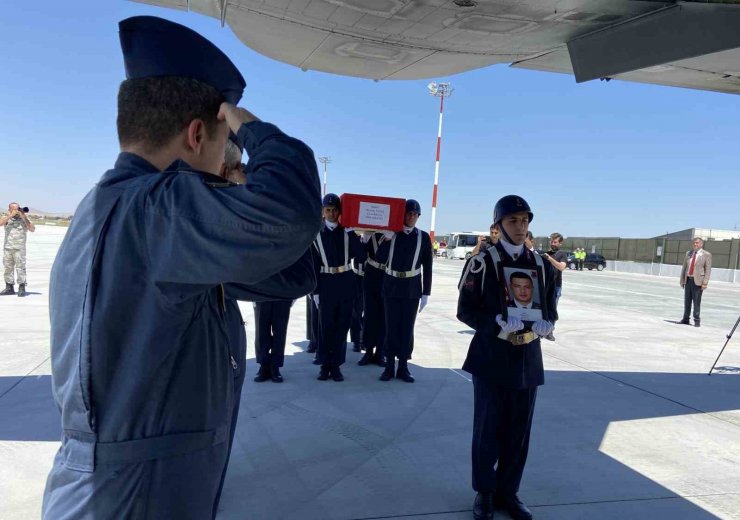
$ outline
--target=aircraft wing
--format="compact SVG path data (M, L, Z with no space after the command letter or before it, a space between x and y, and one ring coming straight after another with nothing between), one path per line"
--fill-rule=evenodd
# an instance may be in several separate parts
M740 93L740 0L651 1L647 0L133 0L143 3L199 13L219 19L247 46L267 56L301 68L377 80L432 78L501 63L528 69L575 74L576 80L615 79L732 93Z

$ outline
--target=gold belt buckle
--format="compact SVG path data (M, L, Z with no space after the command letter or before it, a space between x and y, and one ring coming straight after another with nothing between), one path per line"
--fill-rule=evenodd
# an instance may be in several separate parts
M534 334L531 330L520 334L514 333L509 334L509 340L513 345L518 346L524 345L530 343L533 339Z

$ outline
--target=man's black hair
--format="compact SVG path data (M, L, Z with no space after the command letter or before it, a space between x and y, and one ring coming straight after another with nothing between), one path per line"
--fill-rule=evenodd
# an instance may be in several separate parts
M511 274L509 280L511 284L512 279L516 278L529 280L534 286L532 277L525 273L521 271L516 271Z
M181 77L151 77L125 80L121 84L118 95L118 109L117 126L119 141L122 146L137 144L142 145L151 150L164 146L194 119L200 119L204 121L208 134L213 137L218 122L217 115L224 97L214 88L197 80Z

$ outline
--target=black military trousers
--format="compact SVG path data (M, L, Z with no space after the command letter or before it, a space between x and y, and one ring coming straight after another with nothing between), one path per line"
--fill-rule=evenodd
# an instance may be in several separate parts
M320 331L320 341L318 346L317 355L320 365L328 367L337 367L345 363L346 357L346 339L351 324L353 299L343 299L321 294L319 309Z
M320 343L320 325L319 312L311 296L309 294L306 304L308 307L308 312L310 317L309 330L309 348L312 347L317 350Z
M685 293L684 304L684 309L683 320L689 320L693 303L693 317L695 321L700 321L700 311L702 292L701 287L696 284L693 277L688 277L684 289Z
M363 341L366 351L374 350L384 356L385 326L385 321L383 299L380 292L364 291L364 314Z
M256 329L255 334L255 345L256 359L259 364L283 367L287 331L292 301L270 301L256 303L254 308Z
M353 304L350 333L351 341L356 344L358 343L362 343L363 337L362 333L364 325L363 308L364 310L362 284L362 278L358 276L358 280L359 280Z
M521 389L506 389L488 380L473 375L474 397L474 419L472 449L472 477L473 489L477 492L493 492L501 496L509 496L518 492L528 453L531 426L537 391L537 387Z
M383 301L386 327L385 342L386 356L391 360L397 358L404 361L411 359L414 342L414 327L419 305L419 298L410 299L406 298L385 298Z

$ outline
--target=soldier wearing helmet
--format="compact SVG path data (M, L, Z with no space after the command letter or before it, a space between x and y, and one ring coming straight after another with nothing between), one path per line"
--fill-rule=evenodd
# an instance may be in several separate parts
M531 513L517 496L527 456L531 425L538 386L545 383L540 338L552 332L557 317L554 268L536 253L526 248L525 243L534 212L522 197L510 195L500 199L495 205L493 221L500 234L500 239L493 247L486 249L468 261L459 284L458 318L475 330L463 368L473 376L474 396L474 418L472 452L473 489L477 492L474 504L474 519L492 519L494 507L502 507L516 520L532 519ZM540 292L541 320L526 321L514 316L514 309L507 307L507 273L523 272L536 273L533 283Z
M379 380L388 382L393 376L411 384L415 381L408 368L408 361L411 357L414 343L414 326L417 313L422 311L426 305L431 291L433 256L431 240L429 234L415 227L422 210L418 201L410 199L406 202L403 232L386 232L386 242L378 249L378 260L385 265L382 292L385 320L386 366ZM396 357L398 361L398 370L396 371Z
M329 193L322 199L322 211L324 223L313 245L312 251L318 282L312 297L319 314L319 342L317 352L317 360L321 366L318 380L324 381L330 378L338 382L345 380L340 368L346 358L346 338L351 324L353 305L357 288L352 262L358 265L365 261L365 251L357 235L350 229L345 228L338 223L341 212L341 200L336 194Z

